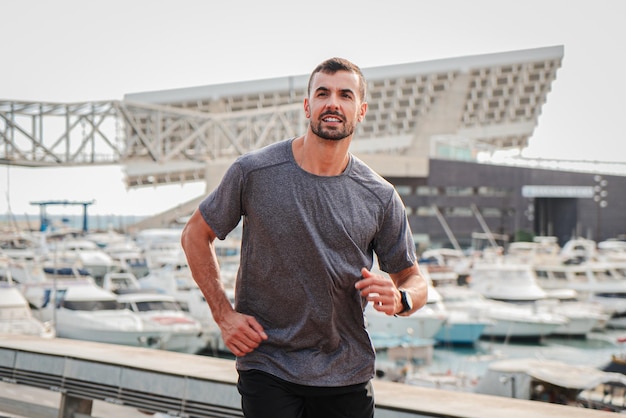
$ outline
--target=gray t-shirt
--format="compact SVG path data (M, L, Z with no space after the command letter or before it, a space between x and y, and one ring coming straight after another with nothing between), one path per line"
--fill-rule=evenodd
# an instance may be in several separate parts
M243 228L241 261L236 284L236 311L254 316L264 328L269 338L251 353L237 359L237 369L242 370L261 370L293 383L315 386L344 386L366 382L374 376L375 353L366 329L363 312L366 303L354 286L361 277L360 268L372 268L375 251L381 270L393 273L412 266L416 259L414 244L402 201L392 185L375 173L356 157L352 156L346 170L339 176L316 176L301 169L294 159L291 139L276 143L238 158L228 170L220 184L199 206L199 210L220 240L238 225L243 216Z

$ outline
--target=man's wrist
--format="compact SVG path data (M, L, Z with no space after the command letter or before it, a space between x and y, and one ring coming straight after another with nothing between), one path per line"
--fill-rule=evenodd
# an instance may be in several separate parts
M406 290L400 289L399 288L401 306L400 311L395 314L395 316L407 316L411 311L413 306L411 296Z

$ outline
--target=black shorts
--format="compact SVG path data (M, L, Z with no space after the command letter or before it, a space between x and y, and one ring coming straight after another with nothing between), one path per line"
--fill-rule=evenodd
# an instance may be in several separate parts
M242 409L246 418L374 418L374 398L371 382L342 387L322 387L301 385L288 382L261 371L252 370L250 371L240 371L237 387L241 395Z

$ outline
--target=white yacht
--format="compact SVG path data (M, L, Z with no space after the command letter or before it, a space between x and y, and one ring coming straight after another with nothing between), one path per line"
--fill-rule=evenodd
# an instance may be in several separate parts
M601 328L608 318L595 305L582 302L563 302L550 296L539 284L531 265L518 262L508 262L504 257L495 261L475 263L472 269L470 287L487 298L499 301L527 305L533 314L553 315L567 318L566 322L554 330L553 334L564 335L585 336L593 330Z
M577 292L579 300L599 305L603 308L603 313L611 316L606 326L617 328L626 328L626 277L621 269L617 268L613 263L589 261L578 264L538 264L534 266L538 284L548 291L552 291L565 288Z
M507 252L507 258L511 258L516 260L520 263L529 264L552 262L557 259L560 263L560 254L561 250L556 237L550 236L537 236L532 242L520 241L513 242L508 245Z
M141 248L146 259L149 270L157 269L166 264L176 263L185 256L180 242L182 230L178 228L155 228L153 229L146 229L138 232L135 236L135 243Z
M191 314L188 310L184 309L176 298L158 289L144 289L137 278L131 272L107 273L102 282L103 288L118 295L118 300L125 308L137 313L149 324L155 321L165 326L169 326L169 336L162 340L163 348L167 350L191 353L196 353L210 346L214 341L214 336L211 329L206 330L202 323ZM185 303L185 309L189 305Z
M123 240L112 241L103 247L103 251L116 261L125 267L129 271L133 273L137 277L142 277L148 274L149 272L148 260L143 251L132 239L127 238Z
M607 241L598 242L597 245L598 258L601 260L618 263L622 265L626 265L626 241L618 240L605 240Z
M487 298L501 301L514 302L527 302L547 298L546 292L537 284L531 267L525 264L517 263L509 263L502 261L494 262L476 262L473 266L471 272L471 280L468 286L478 292Z
M535 312L530 308L510 303L497 301L486 298L476 291L466 287L458 286L448 286L437 289L448 311L462 311L474 317L487 320L491 323L485 327L482 333L482 337L490 337L516 339L538 339L550 335L559 327L567 323L567 318L547 313Z
M419 262L420 267L427 270L435 286L440 282L448 283L451 281L457 282L458 281L463 282L469 274L473 260L460 250L445 248L427 249L421 254Z
M34 317L27 301L13 281L11 275L8 265L8 259L2 257L0 260L0 334L15 334L39 336L43 338L51 338L55 337L55 331L52 323L48 321L44 322Z
M221 341L221 333L218 326L214 320L208 304L201 291L193 279L190 269L184 257L177 257L175 261L163 264L158 268L151 268L149 274L137 279L142 289L155 290L159 292L173 296L185 311L189 312L191 316L201 323L205 334L211 336L212 341L214 341L213 345L216 350L222 350Z
M113 271L119 271L123 269L123 266L102 250L98 246L95 242L86 239L70 238L51 243L47 255L46 253L47 262L50 266L59 260L66 260L87 271L90 275L96 279L100 279L107 273Z
M122 293L117 296L122 308L132 311L143 321L144 329L156 328L163 329L159 336L158 348L171 351L195 354L206 348L209 342L209 336L205 336L201 324L188 313L184 312L173 296L153 292L149 293L144 292L134 292Z
M119 302L117 295L101 288L92 281L58 284L55 288L51 283L43 289L43 299L41 305L34 312L41 320L54 322L58 337L157 349L169 349L169 343L172 337L172 324L148 320ZM201 331L194 322L192 326L192 335L196 335Z
M29 282L40 281L45 280L45 274L41 260L41 257L33 249L28 248L24 249L6 249L2 251L8 258L9 268L14 282L19 284Z

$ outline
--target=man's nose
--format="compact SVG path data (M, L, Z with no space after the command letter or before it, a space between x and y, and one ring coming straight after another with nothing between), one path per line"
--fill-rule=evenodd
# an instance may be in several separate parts
M328 101L327 99L326 107L330 109L337 109L339 106L339 98L337 95L333 94L332 94L328 96Z

